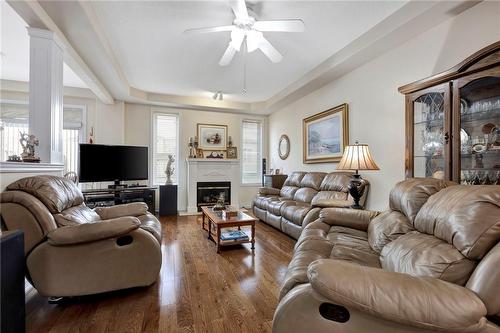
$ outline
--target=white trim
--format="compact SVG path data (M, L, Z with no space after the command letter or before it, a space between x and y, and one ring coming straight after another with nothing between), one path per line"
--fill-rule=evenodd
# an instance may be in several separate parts
M12 162L0 162L0 173L30 173L53 172L59 172L57 171L64 172L64 164L39 163Z

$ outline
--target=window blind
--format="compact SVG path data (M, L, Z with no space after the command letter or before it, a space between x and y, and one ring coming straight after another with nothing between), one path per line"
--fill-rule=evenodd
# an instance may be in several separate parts
M261 169L262 147L262 126L261 122L253 120L243 120L242 125L242 138L241 169L242 175L241 173L242 184L257 184L261 183Z
M29 132L29 104L19 103L2 102L0 105L0 146L1 144L0 159L6 161L9 155L20 155L22 152L22 148L19 142L20 136L19 132ZM63 113L63 133L62 137L63 143L63 155L65 167L65 172L73 171L77 173L78 159L78 143L84 141L84 130L85 116L84 109L79 106L64 106Z
M177 182L178 170L176 166L177 162L178 132L178 119L177 115L155 112L153 115L153 152L152 161L153 185L157 185L164 184L166 180L165 170L167 165L169 154L173 155L176 160L174 166L176 170L172 178L173 182Z

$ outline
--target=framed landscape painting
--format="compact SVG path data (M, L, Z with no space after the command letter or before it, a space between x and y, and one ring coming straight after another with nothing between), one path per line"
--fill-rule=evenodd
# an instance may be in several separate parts
M198 142L198 148L205 150L210 150L214 151L219 150L226 150L227 142L227 125L201 124L197 124Z
M336 162L341 159L345 145L348 145L348 104L343 104L309 117L303 120L303 159L304 163L313 163Z

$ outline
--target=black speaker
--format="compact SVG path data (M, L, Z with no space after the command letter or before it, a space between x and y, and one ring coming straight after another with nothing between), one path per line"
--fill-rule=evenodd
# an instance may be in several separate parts
M264 186L264 176L266 173L267 166L266 159L267 158L263 158L262 161L262 186Z

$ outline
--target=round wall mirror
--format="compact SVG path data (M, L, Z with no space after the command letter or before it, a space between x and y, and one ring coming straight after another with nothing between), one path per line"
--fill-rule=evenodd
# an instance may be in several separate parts
M288 157L290 150L290 141L288 136L284 134L280 137L279 141L279 145L278 149L279 157L283 160L284 160Z

